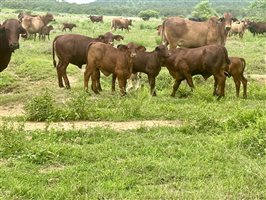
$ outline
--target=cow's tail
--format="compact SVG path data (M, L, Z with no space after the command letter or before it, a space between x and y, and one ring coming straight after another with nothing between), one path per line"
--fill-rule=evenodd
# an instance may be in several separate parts
M246 66L246 62L244 58L240 58L241 62L242 60L243 66L243 70L244 70Z
M52 45L52 49L53 63L54 67L56 67L57 63L56 65L55 54L55 43L57 39L59 36L57 36L53 41Z
M161 43L165 45L167 45L163 43L166 41L167 41L167 39L165 35L165 24L167 19L165 19L162 24L162 27L160 35L161 33Z

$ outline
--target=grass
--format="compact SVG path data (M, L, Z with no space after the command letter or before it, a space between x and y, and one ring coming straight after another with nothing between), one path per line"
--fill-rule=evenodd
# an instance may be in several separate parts
M182 83L176 98L170 97L173 81L167 70L163 68L157 79L156 85L158 97L150 97L146 75L144 75L143 86L139 91L130 91L126 97L120 97L119 90L111 95L111 77L100 76L104 92L96 96L90 89L88 94L83 91L83 71L70 64L67 70L72 90L58 88L56 72L53 66L51 52L52 41L19 40L21 48L14 53L10 65L0 75L0 108L19 105L25 105L26 114L19 117L2 118L4 124L0 126L0 199L262 199L266 198L265 184L266 174L265 164L266 142L265 134L266 126L266 82L254 80L248 76L255 73L265 75L265 36L253 37L248 31L242 40L237 37L228 38L226 45L230 56L237 56L245 58L247 62L245 75L248 79L248 99L235 98L235 87L232 79L226 79L226 97L218 101L212 96L213 78L204 81L201 77L193 77L196 89L192 94L186 82ZM178 128L168 127L148 128L144 127L133 130L120 132L110 129L95 128L82 131L25 131L23 127L24 121L64 121L69 120L120 121L149 120L180 120L184 125ZM62 33L60 29L63 22L70 22L78 24L73 32L95 37L109 31L111 18L105 16L103 24L93 24L83 15L65 15L55 15L56 21L52 23L56 30L51 35L51 39ZM119 30L114 33L125 36L124 44L133 41L146 47L149 51L153 50L160 41L155 29L161 22L157 20L146 22L135 19L130 33ZM13 10L2 9L0 20L17 16ZM21 120L21 127L16 129L11 125L14 120Z

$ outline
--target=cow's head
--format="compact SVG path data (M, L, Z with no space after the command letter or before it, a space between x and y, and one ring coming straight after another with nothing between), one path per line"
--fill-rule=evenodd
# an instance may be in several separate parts
M3 33L5 33L8 43L9 47L12 52L17 49L19 48L19 38L20 34L26 35L26 31L22 26L20 21L16 19L7 19L0 28L0 32Z
M119 41L120 41L124 39L124 37L120 35L114 35L110 32L108 32L103 35L99 35L98 38L101 41L107 44L111 44L113 47L114 43L113 44L114 40Z
M222 17L217 21L219 22L223 22L225 26L225 30L228 32L231 28L232 21L237 21L237 19L232 17L232 14L227 12L228 13L224 13L223 17Z
M55 20L52 14L51 13L47 13L47 14L41 17L43 21L46 25L50 22L52 21L56 21Z
M158 57L165 58L169 57L171 54L170 52L165 45L162 44L158 46L155 48L156 53L157 51Z
M129 19L128 21L128 25L134 26L132 24L132 19Z
M126 45L120 44L117 46L117 50L118 48L119 50L127 53L130 58L134 58L136 56L137 50L135 46L131 45Z

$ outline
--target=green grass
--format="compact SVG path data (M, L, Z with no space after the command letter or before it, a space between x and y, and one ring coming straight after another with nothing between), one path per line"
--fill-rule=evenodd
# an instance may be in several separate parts
M213 78L204 81L202 77L194 77L195 91L191 92L186 82L182 83L176 97L170 97L173 81L167 70L163 68L156 81L157 97L150 97L147 76L143 75L143 87L139 90L130 92L124 97L120 97L118 86L115 94L111 94L111 77L101 76L103 91L100 95L95 95L90 89L88 93L83 92L83 72L73 65L69 65L67 71L72 89L68 90L58 87L56 71L53 66L51 53L52 39L61 33L62 22L70 22L78 24L73 32L95 37L110 30L111 17L105 17L103 24L93 24L83 15L56 15L53 24L55 28L51 35L51 41L38 41L20 39L21 48L14 53L8 68L0 73L0 108L19 105L25 105L26 114L19 117L10 116L4 119L4 125L0 125L0 199L145 199L266 199L266 171L265 166L266 140L265 135L266 125L266 82L250 79L249 74L265 74L265 36L253 37L248 31L242 40L237 37L228 38L226 45L230 56L237 56L245 58L247 63L245 75L248 79L248 99L235 98L235 87L232 78L226 80L226 97L218 101L212 96ZM134 130L120 132L115 130L98 128L81 131L25 131L23 127L24 121L64 121L68 120L119 121L150 120L180 120L184 124L178 128L163 127L153 128L144 127ZM118 30L114 33L125 36L124 44L132 41L145 46L149 51L153 50L160 41L155 27L162 22L158 20L146 22L134 19L132 28L129 33ZM0 20L17 16L13 10L1 9ZM21 127L13 129L12 121L21 120Z

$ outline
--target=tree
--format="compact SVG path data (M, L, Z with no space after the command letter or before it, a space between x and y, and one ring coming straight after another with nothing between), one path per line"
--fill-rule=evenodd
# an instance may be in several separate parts
M253 19L262 20L266 20L266 1L264 0L254 0L250 5L247 10L249 15L252 16Z
M152 17L158 18L159 16L159 12L152 10L142 10L144 11L140 11L138 15L140 17L144 20L145 20L145 21L150 19Z
M218 13L216 12L214 8L213 9L209 1L210 0L203 0L203 1L197 4L193 9L192 14L191 12L192 17L207 19L213 16L218 16Z

